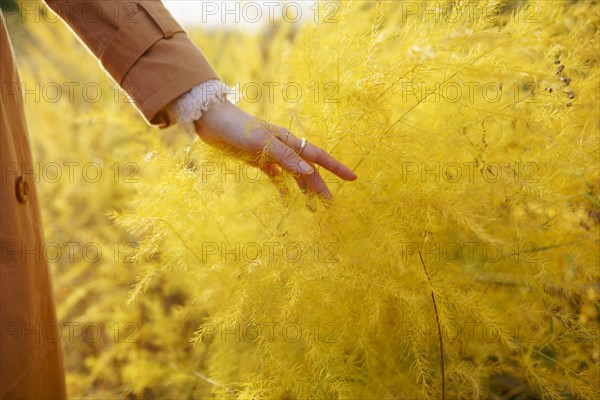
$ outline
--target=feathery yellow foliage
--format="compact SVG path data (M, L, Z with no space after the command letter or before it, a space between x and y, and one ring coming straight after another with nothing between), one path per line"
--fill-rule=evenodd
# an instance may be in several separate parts
M330 151L354 169L360 180L345 184L328 174L326 179L336 198L330 207L300 194L290 176L272 183L255 170L198 141L190 143L178 132L156 132L145 126L121 95L119 103L105 95L100 102L27 103L37 160L102 164L106 176L98 182L40 182L47 240L59 242L99 243L104 255L97 263L80 256L56 263L54 271L61 321L98 322L110 335L95 343L82 337L64 342L72 397L294 399L441 398L443 380L446 398L504 398L593 399L598 397L598 311L600 207L599 145L599 10L596 2L454 1L420 2L382 1L340 1L333 21L301 25L278 22L262 33L196 33L192 35L228 84L241 83L241 108L287 128ZM79 44L44 59L57 40L74 42L63 29L32 23L31 44L20 60L25 83L56 81L98 82L106 93L117 94ZM445 373L442 377L438 328L442 335ZM276 83L273 99L265 82ZM252 98L257 85L263 94Z

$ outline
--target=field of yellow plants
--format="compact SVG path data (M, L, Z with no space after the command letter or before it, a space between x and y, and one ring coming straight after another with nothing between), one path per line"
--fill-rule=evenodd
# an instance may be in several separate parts
M299 192L291 175L272 182L255 169L175 128L161 131L148 126L64 24L41 18L20 23L16 14L9 20L26 95L26 110L38 176L46 240L49 244L70 398L271 399L595 399L599 397L600 151L599 79L600 13L598 1L344 1L319 3L320 19L297 24L281 18L258 31L197 30L188 32L228 85L239 88L239 106L258 117L283 126L329 151L356 171L359 180L343 183L330 174L325 178L335 198L328 206Z

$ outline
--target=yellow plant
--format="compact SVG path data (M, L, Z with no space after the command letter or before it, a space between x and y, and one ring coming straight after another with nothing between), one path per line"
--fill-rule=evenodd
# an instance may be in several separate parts
M328 150L356 170L360 180L347 184L326 175L335 198L329 207L298 192L290 175L271 183L255 169L178 132L158 132L146 127L125 100L26 103L38 162L98 160L109 171L134 172L135 182L116 180L40 182L47 241L97 242L108 256L91 263L83 256L57 262L54 271L61 321L95 321L108 332L117 321L121 336L91 343L85 336L64 342L72 397L257 398L303 399L344 398L594 398L598 397L598 301L600 210L598 79L599 9L593 2L517 1L366 2L340 1L329 20L299 25L281 20L259 33L195 32L191 34L229 85L239 83L241 108L287 128ZM96 82L110 94L110 84L77 45L47 60L42 57L56 40L73 41L64 30L48 24L29 24L35 50L24 48L21 63L25 83L55 81ZM112 257L115 244L122 249L131 241L136 258Z

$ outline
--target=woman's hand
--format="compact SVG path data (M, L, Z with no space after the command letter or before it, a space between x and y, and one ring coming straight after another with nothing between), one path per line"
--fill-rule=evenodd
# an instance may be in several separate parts
M344 180L352 181L358 178L353 171L322 149L310 143L306 143L305 147L301 150L302 140L284 128L266 122L260 121L245 112L229 101L213 104L195 123L195 129L201 139L211 145L223 148L235 154L252 165L258 167L271 177L276 177L282 173L282 169L293 174L299 186L303 191L321 196L329 200L332 196L323 179L315 168L315 164L322 166Z

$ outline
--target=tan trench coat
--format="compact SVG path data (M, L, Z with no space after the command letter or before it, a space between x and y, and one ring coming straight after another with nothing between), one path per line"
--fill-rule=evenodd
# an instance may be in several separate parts
M60 340L56 340L56 314L47 261L36 249L43 248L43 238L33 173L32 160L19 83L19 77L3 17L0 22L0 88L1 92L0 113L0 160L2 174L0 178L0 313L1 330L0 351L0 399L57 399L66 398L64 371ZM203 55L159 1L65 0L48 0L47 4L64 19L100 61L108 73L129 92L138 108L147 121L160 127L167 127L171 122L164 108L168 103L198 84L218 77Z

